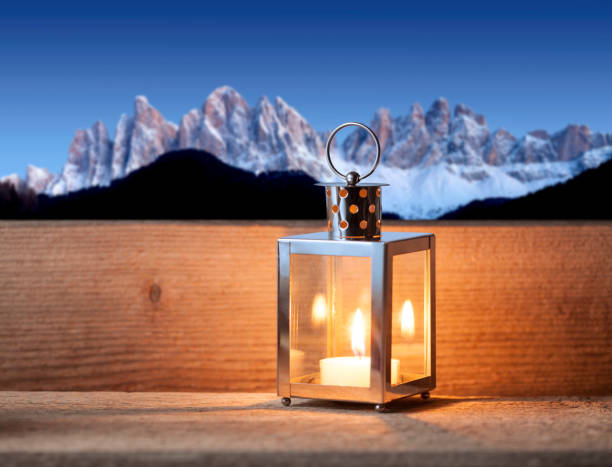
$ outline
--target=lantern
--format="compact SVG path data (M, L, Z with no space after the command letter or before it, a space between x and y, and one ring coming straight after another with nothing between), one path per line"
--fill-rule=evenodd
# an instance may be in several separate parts
M327 231L286 237L278 239L278 296L277 389L284 405L289 406L293 397L373 403L379 411L386 411L386 404L395 399L417 394L427 399L435 384L435 238L431 233L381 232L381 189L385 184L365 183L361 181L374 172L380 160L380 144L374 132L363 124L350 122L336 128L327 142L327 160L331 170L345 180L340 183L322 183L327 205ZM377 150L376 162L369 172L361 177L354 171L343 176L331 162L330 143L338 131L350 125L364 128L373 139Z

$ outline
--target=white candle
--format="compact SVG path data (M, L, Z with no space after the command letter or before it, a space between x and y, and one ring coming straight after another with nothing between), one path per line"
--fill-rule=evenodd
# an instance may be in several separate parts
M366 339L366 330L365 321L362 313L360 309L356 309L353 320L351 332L351 346L354 356L331 357L320 360L320 365L321 385L327 385L361 387L370 387L370 373L371 361L370 357L364 356L366 349L365 341ZM391 383L396 385L399 380L399 360L393 358L391 364Z
M370 370L371 362L370 357L356 357L346 356L344 357L333 357L320 360L321 385L328 385L360 387L370 387ZM391 365L391 384L397 384L399 379L399 360L392 358Z

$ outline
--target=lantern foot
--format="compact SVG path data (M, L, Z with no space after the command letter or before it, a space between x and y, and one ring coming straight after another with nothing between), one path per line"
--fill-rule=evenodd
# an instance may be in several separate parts
M376 404L375 406L375 410L380 413L385 413L390 412L390 410L386 404Z
M287 407L290 406L291 402L291 399L287 397L283 397L281 400L282 404Z
M421 393L421 398L424 400L426 400L430 398L430 392L426 391L426 392Z

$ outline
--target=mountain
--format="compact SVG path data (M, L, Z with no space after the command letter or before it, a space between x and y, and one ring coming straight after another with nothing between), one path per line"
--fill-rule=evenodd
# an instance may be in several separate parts
M444 215L442 219L612 219L612 207L609 202L610 194L610 180L612 180L612 161L607 161L597 168L587 170L570 180L541 190L523 197L514 199L502 198L495 198L471 202L467 205Z
M323 189L315 185L315 180L301 172L267 172L256 175L251 172L229 166L207 152L196 150L180 150L163 155L150 164L131 172L126 176L116 180L106 187L92 187L60 196L39 195L35 206L30 206L27 212L17 210L15 201L11 200L9 213L18 213L12 217L43 219L271 219L325 218L325 201ZM0 217L8 217L0 212Z
M290 107L278 96L272 104L266 97L262 97L254 108L250 108L244 99L234 90L226 86L215 90L207 99L201 109L194 109L182 118L179 130L179 147L201 149L216 155L223 162L257 173L268 171L291 170L302 170L317 179L328 177L326 162L323 158L323 143L319 135L296 110Z
M596 167L612 158L612 134L592 133L587 126L571 125L552 135L542 130L533 131L518 139L502 128L490 133L485 117L462 105L457 105L452 113L446 100L440 97L425 114L419 104L414 104L409 115L395 118L385 109L381 109L375 115L370 127L380 136L382 163L376 175L391 185L385 192L384 208L405 218L436 218L474 200L496 197L520 197L554 184L568 180L587 169ZM342 171L356 166L359 173L364 173L374 154L374 144L363 131L349 136L345 141L339 155L343 155L347 162L339 163Z
M120 178L139 168L149 164L162 154L176 148L178 129L176 125L166 121L160 113L150 105L144 96L136 96L133 117L121 116L115 134L115 141L110 141L107 129L101 121L96 122L91 129L77 131L70 147L68 160L59 176L53 179L43 191L52 195L59 195L90 187L110 185L111 180Z
M551 135L543 130L536 130L518 138L502 128L490 132L484 116L459 103L452 111L445 98L438 98L425 113L420 104L413 104L408 115L393 117L388 109L378 109L370 125L379 137L382 149L382 162L372 179L391 184L385 190L384 209L406 218L435 218L475 200L496 197L515 198L567 180L612 158L612 134L592 133L585 125L571 125ZM325 162L324 145L329 132L316 132L299 113L278 97L272 102L263 96L253 108L232 88L224 86L213 91L200 108L193 109L183 116L178 126L168 121L142 96L136 97L133 116L121 115L112 140L103 122L97 122L89 129L77 131L69 150L69 157L61 173L55 176L37 168L25 180L10 178L15 187L28 187L39 193L58 196L85 188L106 186L155 161L161 154L178 149L199 149L214 154L220 161L256 174L264 172L301 170L317 180L335 180ZM340 171L356 170L365 174L374 155L374 145L363 130L354 130L341 144L334 140L333 155Z

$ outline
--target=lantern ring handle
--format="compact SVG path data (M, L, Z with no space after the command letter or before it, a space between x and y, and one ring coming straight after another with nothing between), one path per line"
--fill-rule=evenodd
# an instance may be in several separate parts
M380 162L381 152L380 143L374 131L364 124L357 122L347 122L335 128L329 137L326 146L326 153L328 165L333 172L346 180L349 185L355 185L355 184L371 175L375 170ZM369 172L362 176L353 171L343 175L333 164L331 160L330 149L332 140L339 131L349 126L357 126L367 131L373 139L375 143L377 152L375 163Z

